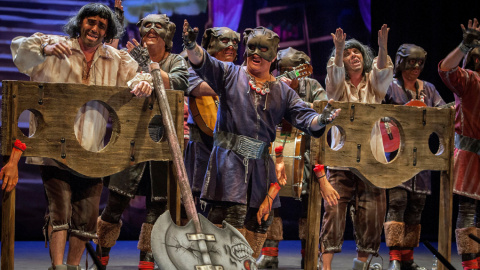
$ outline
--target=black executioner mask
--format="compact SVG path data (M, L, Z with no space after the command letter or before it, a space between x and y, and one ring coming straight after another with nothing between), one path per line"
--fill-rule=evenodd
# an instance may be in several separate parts
M245 53L247 57L257 54L262 58L270 62L277 57L277 53L278 45L280 40L279 36L274 32L266 28L262 27L258 27L254 29L248 28L244 31L244 44L246 45L246 49Z
M395 63L395 73L397 77L401 71L414 69L417 68L421 71L423 70L425 63L427 52L423 48L413 44L402 44L397 51Z
M235 51L238 51L238 45L240 41L240 34L227 27L215 27L206 29L204 34L202 38L202 42L201 46L206 49L208 54L213 55L216 53L221 51L230 46L232 46Z
M149 31L153 29L165 42L167 51L171 51L173 44L173 37L176 29L176 25L170 21L168 16L164 14L149 14L141 20L136 24L139 29L142 39Z

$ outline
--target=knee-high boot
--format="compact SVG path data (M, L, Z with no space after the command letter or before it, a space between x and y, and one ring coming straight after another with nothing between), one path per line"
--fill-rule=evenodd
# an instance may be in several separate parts
M405 248L402 252L402 269L407 270L428 270L424 267L421 267L416 264L413 257L415 247L418 247L420 238L421 230L421 224L417 224L411 225L405 224L405 232L403 246Z
M153 224L145 223L143 223L141 229L139 240L137 247L140 251L140 259L138 267L139 270L142 269L154 269L155 262L154 259L151 247L151 233L153 228Z
M267 237L262 249L262 254L257 261L257 267L260 269L278 269L278 251L279 241L283 240L283 226L281 217L274 217L272 224L268 229L267 233Z
M400 270L402 261L401 252L401 247L403 247L405 224L402 222L392 221L384 222L385 239L387 247L391 250L389 251L390 259L388 270Z
M101 263L105 269L108 264L109 258L109 253L111 249L116 243L116 241L119 237L122 225L122 221L120 219L119 223L112 223L102 220L101 217L98 217L97 222L97 233L98 239L93 240L96 245L97 245L96 250L96 254ZM97 268L95 265L88 269L92 270L96 270Z
M473 227L466 228L455 229L457 248L458 254L462 256L462 265L464 270L479 269L479 265L476 258L479 251L479 246L474 240L470 239L468 235L472 234L476 236L477 228Z

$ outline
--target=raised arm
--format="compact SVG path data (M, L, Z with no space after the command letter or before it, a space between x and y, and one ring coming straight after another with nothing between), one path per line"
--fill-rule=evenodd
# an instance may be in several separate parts
M383 24L381 28L378 32L378 44L379 48L377 64L377 68L379 69L383 69L387 67L388 55L387 49L388 35L389 29L386 24Z
M479 23L475 17L473 21L471 20L468 21L467 30L462 23L461 26L463 33L463 39L460 45L450 52L440 65L440 69L444 71L450 70L458 66L460 62L463 58L468 52L470 50L476 47L480 47L480 28Z
M331 33L333 40L335 48L335 65L339 67L343 67L343 56L345 45L346 35L341 28L337 28L335 34Z
M188 58L191 63L196 66L200 66L203 62L203 51L200 46L196 43L196 41L198 34L198 28L196 27L192 29L187 20L185 18L183 28L183 38L184 46L187 52Z

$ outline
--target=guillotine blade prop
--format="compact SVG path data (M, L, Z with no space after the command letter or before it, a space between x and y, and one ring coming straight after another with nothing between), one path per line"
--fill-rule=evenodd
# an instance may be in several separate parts
M152 249L155 260L161 269L213 269L217 270L226 269L257 269L252 256L253 251L241 233L229 224L224 221L223 228L217 227L201 215L198 215L202 229L203 234L199 234L195 233L195 228L191 219L185 226L178 226L171 221L170 213L167 211L158 218L153 228L152 232L151 241ZM211 262L211 266L205 266L202 262L202 252L198 244L199 238L205 241Z
M160 68L158 63L151 63L150 68L151 74L153 78L154 89L162 115L162 119L165 126L166 136L173 158L173 162L181 193L183 202L189 222L185 227L174 226L169 214L165 213L157 220L153 229L151 238L152 248L156 262L160 264L161 269L170 270L177 269L181 270L185 269L208 270L239 269L257 269L255 262L252 256L253 250L249 246L245 238L233 227L225 223L222 231L215 231L215 225L201 216L201 222L196 210L183 159L183 154L180 148L177 135L175 131L161 74ZM243 264L239 263L224 265L217 265L216 262L219 252L219 247L230 249L237 245L243 247L241 251ZM195 254L192 259L187 260L181 250L188 251L190 255ZM214 239L218 243L212 244ZM173 253L172 249L178 251ZM157 234L159 238L154 238Z

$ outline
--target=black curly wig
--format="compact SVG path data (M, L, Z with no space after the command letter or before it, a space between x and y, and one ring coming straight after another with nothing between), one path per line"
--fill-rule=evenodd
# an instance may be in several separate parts
M68 23L63 27L64 32L72 38L80 37L80 32L82 23L85 18L90 17L98 16L108 21L108 25L104 42L109 42L113 39L118 39L122 36L124 31L123 26L119 22L113 11L107 6L103 4L99 3L89 3L81 8L77 14L69 19Z

